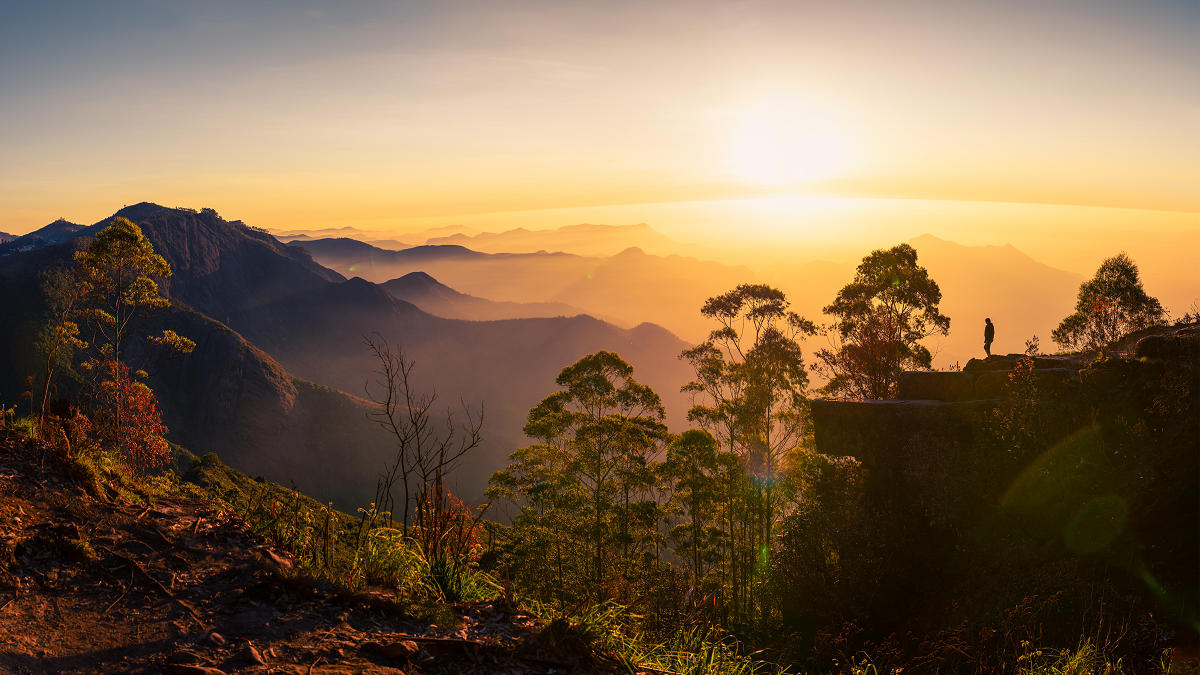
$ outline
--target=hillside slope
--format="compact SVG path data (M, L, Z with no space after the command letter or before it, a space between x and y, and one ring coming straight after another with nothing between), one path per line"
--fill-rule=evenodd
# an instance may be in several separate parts
M470 499L478 498L488 478L523 441L521 431L528 410L553 390L558 371L586 354L605 349L618 352L637 369L637 377L663 395L674 428L684 426L687 401L678 391L692 373L676 356L687 344L664 329L643 325L628 331L587 316L464 322L432 316L360 278L343 281L341 276L316 264L302 251L209 211L201 213L142 204L117 214L135 216L146 235L173 268L174 274L160 286L173 300L225 324L219 327L178 311L160 322L197 341L197 352L170 365L183 370L158 384L178 432L200 453L210 446L201 440L207 432L224 439L220 425L229 425L246 440L218 442L226 447L216 451L233 466L263 473L278 482L311 475L314 466L334 465L338 499L361 500L373 490L375 474L392 453L364 440L362 402L317 403L316 399L334 395L289 382L285 374L359 396L377 368L362 338L376 333L402 348L418 365L414 375L421 390L438 392L437 414L460 409L460 402L485 411L484 442L457 477L458 490ZM6 257L0 261L0 283L14 288L3 300L12 306L8 348L27 349L38 310L36 271L68 260L77 241ZM4 400L14 401L29 361L7 371ZM244 390L246 382L233 377L242 363L262 363L261 373L247 381L263 385ZM360 422L330 422L334 408ZM234 406L225 399L235 390L248 399ZM250 350L250 345L271 356L274 366ZM241 345L221 330L226 326L248 345Z

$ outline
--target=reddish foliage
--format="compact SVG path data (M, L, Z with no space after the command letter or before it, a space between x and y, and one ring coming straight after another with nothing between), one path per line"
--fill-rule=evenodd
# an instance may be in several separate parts
M148 387L134 379L128 366L121 361L107 361L101 366L108 377L101 385L101 399L103 403L98 426L104 439L117 449L130 471L139 476L166 464L171 452L163 436L169 431L162 421L155 396Z

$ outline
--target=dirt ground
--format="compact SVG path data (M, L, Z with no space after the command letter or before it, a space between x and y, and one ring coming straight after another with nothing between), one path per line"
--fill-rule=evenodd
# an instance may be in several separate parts
M291 562L246 530L237 515L215 511L206 501L159 497L150 508L120 498L99 501L49 467L39 465L36 444L12 431L0 431L0 674L83 673L165 673L215 675L222 673L378 674L627 672L618 661L570 650L570 626L559 620L547 626L501 600L450 607L457 624L449 627L399 614L388 593L377 590L351 595L289 570Z

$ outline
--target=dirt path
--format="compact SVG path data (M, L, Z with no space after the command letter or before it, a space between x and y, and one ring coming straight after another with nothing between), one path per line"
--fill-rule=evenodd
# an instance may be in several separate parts
M350 595L288 571L291 562L246 530L237 515L215 512L206 501L159 497L152 507L93 499L79 486L36 462L37 446L13 432L0 432L0 673L146 673L217 675L221 673L560 673L615 672L619 664L565 652L534 618L500 600L452 607L456 626L438 626L429 620L401 616L388 594L378 591Z

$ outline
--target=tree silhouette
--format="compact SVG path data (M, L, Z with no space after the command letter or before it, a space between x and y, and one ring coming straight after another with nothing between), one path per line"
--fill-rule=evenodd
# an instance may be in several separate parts
M738 461L726 471L723 518L726 573L736 611L748 611L751 604L751 589L765 555L768 559L772 534L786 491L780 464L783 457L799 443L805 430L808 379L798 341L816 332L813 323L788 310L789 304L783 292L766 285L742 284L730 292L707 299L700 312L720 324L707 341L680 354L695 368L696 378L681 389L693 393L693 405L687 416L716 437Z
M152 244L135 224L124 218L115 218L110 225L96 235L86 249L75 254L77 280L87 289L89 302L83 313L96 334L93 344L100 350L103 359L114 361L120 360L124 343L150 320L157 311L169 306L169 300L160 296L157 284L152 277L165 278L171 276L171 269L162 257L154 253Z
M1148 295L1143 289L1137 265L1125 252L1104 260L1093 278L1081 284L1074 313L1064 319L1052 334L1052 339L1064 348L1091 350L1101 349L1127 334L1165 321L1166 313L1158 300Z
M631 551L656 539L659 508L653 492L655 476L654 458L671 438L664 423L665 414L659 395L633 378L633 368L615 353L603 351L586 356L562 370L555 382L565 390L549 395L530 411L524 433L542 443L515 452L509 469L492 476L493 494L524 505L516 524L539 523L546 507L574 508L574 514L554 520L549 527L564 527L590 551L588 593L598 600L605 592L607 552L620 550L619 558L628 569Z
M893 396L901 373L906 369L931 368L933 354L918 341L937 334L948 335L951 320L940 313L938 306L942 296L937 283L930 278L926 269L917 265L917 251L909 244L901 244L890 249L874 251L863 259L852 282L843 288L832 303L823 309L823 313L837 317L831 328L833 340L832 348L818 350L814 371L830 379L824 390L829 395L858 398L881 399Z

